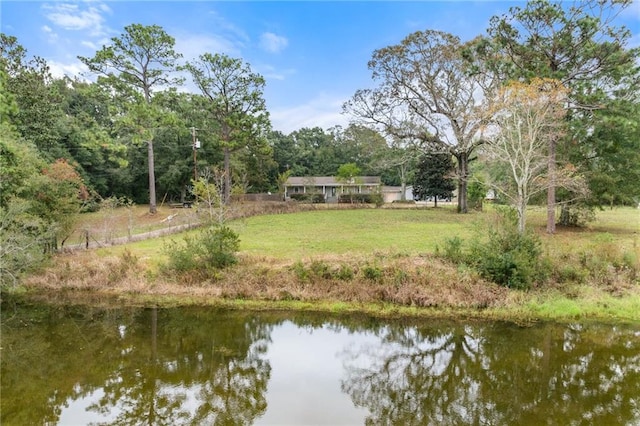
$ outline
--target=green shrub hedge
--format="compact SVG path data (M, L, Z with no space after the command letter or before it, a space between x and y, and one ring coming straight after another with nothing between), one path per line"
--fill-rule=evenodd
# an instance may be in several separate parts
M301 202L316 203L325 203L325 199L324 194L314 193L301 193L303 194L297 193L299 194L290 194L289 197L293 200Z

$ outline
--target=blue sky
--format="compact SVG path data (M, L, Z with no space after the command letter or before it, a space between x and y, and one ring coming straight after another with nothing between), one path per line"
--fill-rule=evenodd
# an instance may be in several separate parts
M183 54L185 60L194 60L203 52L222 53L241 58L266 79L265 97L274 129L289 133L302 127L329 127L348 124L348 117L341 114L341 106L356 90L373 86L367 63L375 49L399 43L404 37L418 30L435 29L450 32L466 40L485 32L491 16L506 13L512 5L525 6L524 1L416 1L410 2L388 1L282 1L278 2L262 1L237 2L233 1L112 1L96 0L84 2L50 1L23 1L1 0L0 5L1 32L17 37L30 56L40 56L46 59L55 75L83 73L83 67L77 59L77 55L90 57L113 37L120 36L128 24L159 25L176 40L176 50ZM640 0L636 2L618 19L634 33L633 45L640 45Z

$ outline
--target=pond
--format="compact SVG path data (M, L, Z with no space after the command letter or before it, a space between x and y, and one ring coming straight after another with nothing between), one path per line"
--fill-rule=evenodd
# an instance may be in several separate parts
M494 424L498 425L583 424L621 425L640 424L640 326L582 323L564 325L545 323L524 327L502 322L419 320L389 321L365 317L311 314L223 311L207 308L64 307L3 301L1 316L1 425L148 424L152 425L305 424L368 424L427 425Z

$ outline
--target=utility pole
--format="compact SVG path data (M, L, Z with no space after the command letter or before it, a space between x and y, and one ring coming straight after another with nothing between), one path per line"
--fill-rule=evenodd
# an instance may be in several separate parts
M191 127L192 137L193 156L194 162L194 181L198 179L197 166L197 148L200 148L200 142L201 141L197 140L196 132L198 129L194 127Z

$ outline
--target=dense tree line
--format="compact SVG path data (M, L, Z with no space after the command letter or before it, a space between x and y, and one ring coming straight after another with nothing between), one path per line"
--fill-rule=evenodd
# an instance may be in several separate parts
M496 93L514 80L528 85L534 77L556 80L567 94L561 121L563 127L536 149L548 160L538 179L544 181L549 215L548 232L554 232L556 207L561 205L560 223L576 222L580 207L637 203L640 199L640 85L639 48L629 48L630 30L614 25L616 17L631 1L590 0L569 5L535 0L492 19L485 34L466 42L447 32L427 30L410 34L398 44L374 51L369 65L376 88L357 91L344 108L354 121L347 128L302 128L287 134L272 130L262 93L266 80L240 59L210 51L193 61L183 61L173 38L158 26L131 25L90 57L79 57L90 72L85 76L54 78L44 58L30 57L15 37L0 33L0 100L2 167L0 209L3 232L2 268L9 264L27 264L20 256L32 257L65 239L73 213L95 208L103 198L117 197L148 205L153 214L157 202L183 201L198 174L213 167L224 171L224 202L232 192L277 192L284 176L336 175L341 165L352 164L364 175L380 175L386 185L406 185L415 181L424 195L439 192L420 179L425 176L438 183L442 177L455 176L459 212L467 212L467 187L479 181L506 190L512 187L510 177L489 161L492 143L515 142L504 138L503 117L510 112L496 103ZM562 170L570 170L585 182L588 192L561 183ZM448 164L445 156L454 160L454 172L421 160L437 158ZM192 80L200 93L185 93L181 88L186 76ZM36 244L20 242L27 235L38 236ZM442 168L440 178L427 171ZM534 197L529 201L546 202Z
M199 62L188 66L203 87L203 94L177 92L179 80L172 80L174 85L154 92L151 87L137 87L103 67L110 50L104 47L94 58L82 59L103 75L94 83L80 78L53 78L42 58L28 59L24 48L12 36L2 35L2 59L4 82L3 116L17 136L33 144L36 151L47 163L63 158L79 173L94 199L112 197L126 197L140 204L149 203L148 167L149 159L149 139L152 143L156 191L162 199L178 201L185 197L195 171L223 164L231 185L244 192L278 191L277 176L288 170L294 175L334 175L342 164L354 162L366 174L382 174L390 185L399 183L400 178L394 167L384 164L391 149L384 138L376 131L354 124L344 128L302 128L289 134L271 130L263 100L259 99L253 107L250 103L261 96L261 89L246 93L235 111L221 111L216 105L220 100L216 93L215 84L232 84L231 79L222 82L206 81L202 75L208 66L208 76L226 68L236 70L238 88L247 87L246 77L264 87L264 80L239 60L221 55L203 56ZM193 151L196 137L200 145L194 158ZM150 78L141 74L134 80L143 81ZM244 131L235 122L247 126ZM135 26L137 32L146 28Z

